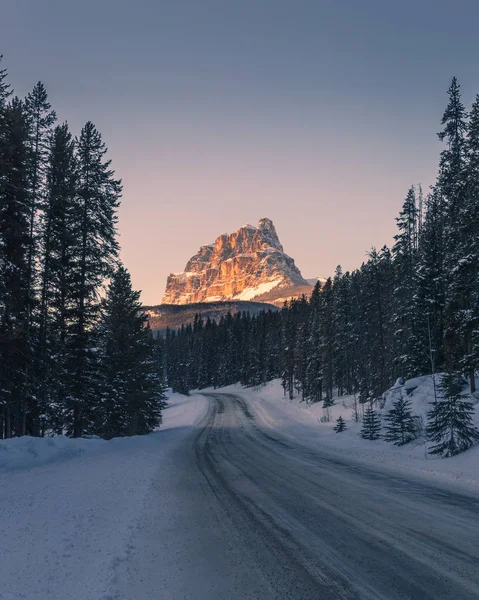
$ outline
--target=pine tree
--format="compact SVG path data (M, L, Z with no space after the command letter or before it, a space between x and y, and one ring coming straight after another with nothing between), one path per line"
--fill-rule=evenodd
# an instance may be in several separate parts
M395 242L392 252L394 264L394 272L395 280L393 301L394 305L394 327L396 364L397 362L396 376L406 377L417 376L418 362L416 358L417 347L415 336L418 318L415 310L416 306L414 301L416 285L416 276L418 233L418 212L414 187L411 187L408 193L397 221L399 232L395 237Z
M120 266L113 275L102 309L101 342L101 402L95 415L95 432L106 438L118 436L145 434L154 430L161 422L161 411L165 404L165 398L155 359L155 348L150 330L146 325L146 318L139 301L140 293L132 290L130 276L124 267Z
M100 134L90 121L83 128L77 142L78 180L77 188L78 192L76 221L78 242L73 290L75 306L70 325L71 335L70 356L71 388L66 407L67 430L76 437L88 432L92 425L93 416L92 411L97 394L95 388L95 341L92 335L93 327L99 316L99 307L98 292L106 277L111 275L118 250L116 235L117 210L121 193L121 184L119 180L114 179L114 173L110 168L111 161L104 159L107 151Z
M365 295L362 269L351 272L351 288L350 292L351 306L350 334L349 339L351 358L351 393L355 394L362 391L364 396L369 397L369 392L367 382L367 366L370 362L365 351L365 341L367 338L368 329L366 319L367 310L363 299Z
M8 147L7 142L6 113L7 101L11 93L9 84L7 80L7 70L1 67L0 72L0 193L3 199L5 192L5 188L8 160L8 155L6 151ZM10 436L11 430L10 401L10 396L4 383L0 388L0 439ZM3 315L6 298L6 289L0 261L0 314ZM4 224L0 222L0 227L2 231L0 234L0 257L3 253L4 235ZM5 382L8 372L0 362L0 380ZM5 348L0 338L0 353L5 352ZM4 57L0 55L0 64Z
M371 406L366 409L363 420L363 425L361 431L361 436L365 439L372 440L376 440L380 438L381 423L380 418L376 411L373 410Z
M448 259L449 271L447 281L447 299L445 312L447 324L446 339L449 367L462 372L469 377L471 392L475 392L475 381L474 372L479 363L479 352L477 334L479 327L479 292L477 286L479 274L479 158L479 96L477 96L471 111L467 139L465 143L466 153L466 162L464 172L464 196L455 216L454 232L449 232L454 238Z
M321 331L320 327L322 306L321 299L321 283L317 281L310 297L309 324L309 329L308 336L305 342L307 353L305 395L308 400L314 403L322 400L323 389Z
M355 380L354 357L354 344L355 338L353 334L352 319L352 315L351 276L349 272L343 274L340 266L338 266L334 280L333 294L334 308L334 351L333 364L335 384L337 388L338 396L342 396L344 393L351 394L353 390Z
M448 205L448 214L454 219L462 199L463 189L463 178L465 162L465 136L467 129L467 114L461 99L460 87L456 77L453 77L448 92L449 100L441 121L443 128L438 134L440 141L445 141L448 146L441 152L438 182L438 186Z
M479 431L473 422L474 407L468 399L462 393L463 382L461 377L454 373L447 373L443 378L441 384L443 399L436 403L428 414L428 422L427 431L429 438L434 444L428 451L432 454L439 454L445 457L450 457L465 451L472 446L474 442L479 441Z
M388 413L385 418L387 422L386 429L386 433L384 437L386 441L394 442L394 445L403 445L416 438L414 419L411 409L411 401L402 395L393 403L393 407Z
M334 406L335 403L333 398L328 395L324 398L323 403L323 409L327 409L333 406Z
M0 403L3 408L3 436L8 438L12 435L24 435L27 431L27 416L29 400L25 394L25 372L31 357L27 336L29 300L28 287L28 269L29 200L27 190L28 148L28 130L23 103L16 97L10 102L1 108L2 118L0 133L0 382Z
M2 112L6 105L8 99L11 94L10 85L7 80L7 70L3 67L0 71L0 128L1 126ZM3 59L3 55L0 55L0 64Z
M334 430L336 433L340 433L346 430L346 424L342 417L343 416L339 416L336 422L336 426L335 424Z
M36 234L37 216L39 209L43 208L46 165L49 151L49 144L53 125L56 119L56 114L51 108L45 88L42 82L38 82L30 93L25 97L25 112L28 124L29 154L28 182L30 207L29 226L28 278L29 294L33 301L35 280ZM30 306L30 315L34 307Z
M306 400L307 386L307 367L308 363L307 356L307 344L304 342L308 339L309 325L309 304L304 294L295 304L295 334L296 340L294 354L294 373L295 387L298 393L302 395L302 400Z
M78 245L77 208L76 203L77 167L72 136L66 123L55 128L52 138L46 175L45 200L42 243L41 247L42 255L41 260L38 360L38 381L39 409L43 416L42 428L49 427L61 432L62 424L62 408L65 404L68 387L67 383L69 375L67 368L70 333L69 324L74 312L74 284Z
M393 368L394 350L392 321L393 315L391 299L393 295L394 281L394 271L390 250L384 246L379 252L374 249L369 253L369 260L361 269L362 284L361 288L362 316L364 322L362 347L358 350L364 354L362 373L373 398L379 398L388 387L393 379Z
M334 374L334 341L335 337L334 326L334 293L332 280L329 277L322 288L321 296L322 300L321 304L320 333L321 340L322 376L324 391L327 397L333 398Z
M29 230L27 272L27 284L28 306L27 325L25 334L29 350L28 355L30 359L26 361L25 370L24 392L26 396L26 402L36 397L37 387L36 376L40 370L35 368L34 360L36 353L34 349L36 339L34 321L34 310L37 303L36 287L38 274L38 240L39 236L38 219L39 212L43 205L44 195L45 171L52 124L56 117L47 99L47 94L43 85L40 81L26 97L24 103L24 109L28 130L28 148L27 177L29 208ZM31 414L35 421L35 406L32 406ZM34 427L38 427L37 422Z
M322 406L324 415L323 419L328 423L331 419L330 410L329 410L334 404L334 399L327 393L323 401L323 405Z
M436 368L441 370L444 365L444 312L446 293L445 259L446 253L445 230L445 201L439 190L435 188L426 199L426 212L419 245L419 253L414 301L414 314L419 316L415 331L416 346L415 355L417 362L417 372L429 373L429 336L431 340L430 345L434 353Z
M438 183L439 189L445 201L445 211L444 240L445 244L444 267L445 284L449 283L454 288L456 279L458 262L466 258L462 253L461 241L462 217L467 206L466 183L466 147L467 115L461 100L460 87L454 77L448 91L449 97L449 102L442 120L444 128L439 134L440 140L446 142L446 147L441 154ZM459 290L451 290L446 287L445 302L445 328L444 333L447 358L447 369L457 371L462 351L461 335L456 331L458 313L461 309L457 304Z
M285 303L282 310L281 326L282 348L282 360L283 366L282 379L282 383L285 395L287 394L291 401L294 397L295 350L297 341L296 330L296 320L295 318L296 304L294 300L289 303Z

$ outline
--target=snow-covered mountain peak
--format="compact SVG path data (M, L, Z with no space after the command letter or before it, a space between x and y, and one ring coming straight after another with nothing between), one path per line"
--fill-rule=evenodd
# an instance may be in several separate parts
M311 286L302 276L293 259L285 253L272 220L268 218L261 218L256 226L246 225L231 233L218 236L213 244L201 246L197 253L187 262L184 272L172 274L168 277L165 294L162 301L165 304L188 304L198 302L207 302L233 300L253 300L281 303L287 298L297 296L310 291Z

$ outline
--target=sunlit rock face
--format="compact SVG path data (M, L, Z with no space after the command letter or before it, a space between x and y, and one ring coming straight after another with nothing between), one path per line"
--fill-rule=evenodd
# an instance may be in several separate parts
M202 246L188 262L183 273L169 274L162 304L186 304L198 302L209 302L229 300L251 300L281 304L286 299L310 292L312 287L302 276L291 257L285 254L272 221L266 217L259 221L257 227L247 225L230 234L224 234L218 237L213 244Z

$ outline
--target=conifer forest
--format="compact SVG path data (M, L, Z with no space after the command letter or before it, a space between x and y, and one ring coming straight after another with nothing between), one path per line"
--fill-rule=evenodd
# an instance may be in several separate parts
M25 98L16 97L9 83L6 68L0 71L0 438L25 435L40 436L64 433L72 436L99 435L106 438L150 432L162 421L163 389L157 367L156 351L136 292L132 288L129 274L119 261L119 247L116 234L117 214L122 188L120 180L115 177L102 136L92 122L87 122L76 137L67 124L58 121L43 84L39 81Z

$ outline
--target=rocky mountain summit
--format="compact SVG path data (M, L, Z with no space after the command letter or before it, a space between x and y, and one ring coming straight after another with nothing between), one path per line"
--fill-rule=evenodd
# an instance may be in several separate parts
M186 265L184 272L170 274L167 280L166 290L162 300L162 304L188 304L202 302L214 302L232 300L264 302L281 305L285 300L311 291L312 286L302 275L291 257L286 254L281 244L272 221L266 217L259 221L258 226L246 225L232 233L219 236L213 244L202 246Z

